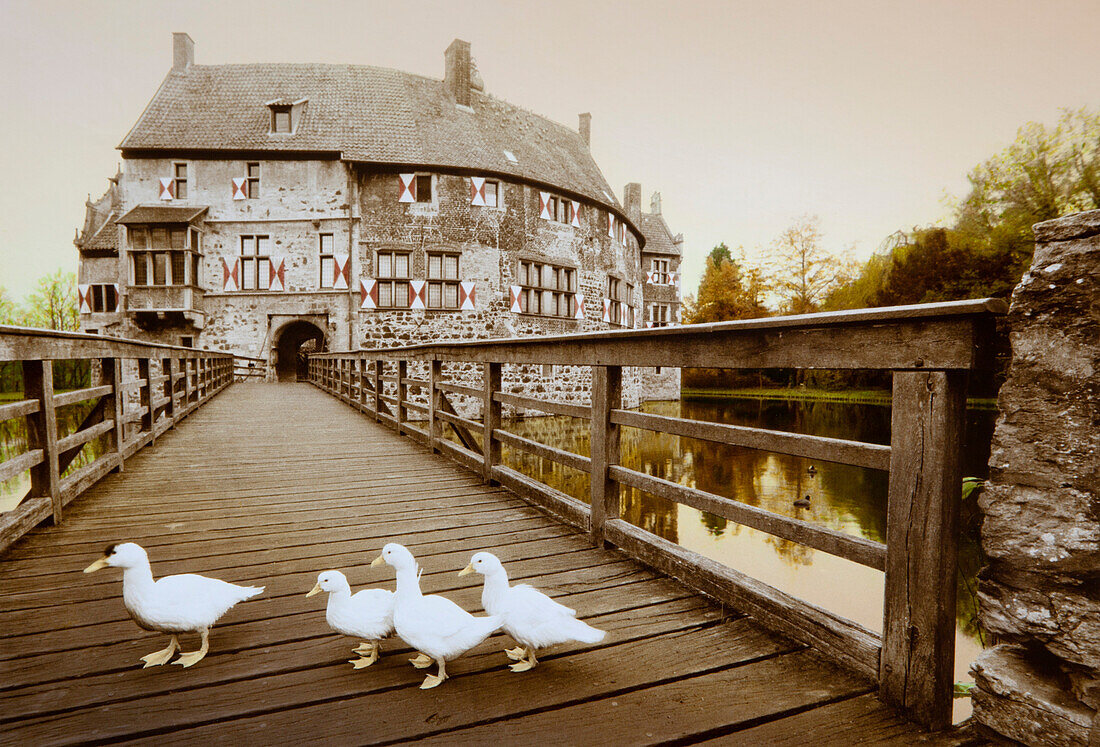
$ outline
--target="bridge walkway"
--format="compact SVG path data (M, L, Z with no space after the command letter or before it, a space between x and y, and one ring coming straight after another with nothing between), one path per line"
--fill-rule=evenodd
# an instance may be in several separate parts
M314 742L384 744L423 739L426 743L681 744L701 742L758 744L913 743L922 735L875 699L875 683L855 676L731 609L724 609L613 550L593 549L586 536L544 515L513 495L356 412L308 384L235 384L70 504L62 527L37 527L4 554L0 569L0 742L7 744L143 743L171 744ZM480 612L480 585L457 575L474 551L489 550L501 557L515 581L533 583L609 633L603 643L553 648L529 673L513 674L501 650L512 642L499 634L448 666L452 678L435 690L418 690L423 673L408 666L409 650L397 640L383 644L383 657L370 669L354 670L347 662L353 642L328 631L322 597L305 598L321 570L344 569L354 587L394 584L390 572L367 565L387 540L407 544L422 564L425 592L446 594L467 609ZM165 635L142 631L126 616L118 570L80 573L109 543L134 540L149 550L155 575L194 572L267 588L262 596L239 605L212 631L210 655L193 668L141 668L139 658L165 644Z

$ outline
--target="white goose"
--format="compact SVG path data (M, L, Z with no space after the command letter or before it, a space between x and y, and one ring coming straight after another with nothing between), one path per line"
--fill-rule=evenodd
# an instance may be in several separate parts
M423 595L420 588L416 560L406 547L390 542L370 565L375 566L385 562L396 570L397 586L394 607L394 624L397 635L409 645L423 653L428 662L419 657L411 662L419 668L428 667L433 659L438 665L438 675L427 675L420 688L429 689L438 686L447 678L445 667L446 661L453 659L477 645L501 627L501 620L495 616L475 617L450 600L438 595Z
M471 563L458 574L465 575L476 572L485 576L481 602L487 613L502 618L502 629L521 645L514 649L506 649L505 653L517 663L509 665L513 672L522 672L537 666L536 649L570 641L597 643L605 637L606 633L576 619L576 611L560 604L528 584L509 586L508 576L499 559L489 552L478 552L472 556Z
M123 602L132 619L143 629L171 633L171 639L167 648L142 657L144 668L166 664L180 648L177 638L178 633L196 632L201 634L201 647L198 651L182 653L174 663L190 668L208 653L209 628L233 606L262 592L265 587L245 587L194 574L170 575L154 581L146 551L134 542L108 546L103 557L83 569L86 574L109 566L123 568Z
M331 570L320 573L317 582L306 596L310 597L323 591L329 593L326 611L326 619L332 630L347 636L363 639L363 643L352 651L360 657L349 661L355 669L368 667L377 661L379 653L379 642L394 632L393 617L394 593L384 589L364 589L352 594L346 576L340 571Z

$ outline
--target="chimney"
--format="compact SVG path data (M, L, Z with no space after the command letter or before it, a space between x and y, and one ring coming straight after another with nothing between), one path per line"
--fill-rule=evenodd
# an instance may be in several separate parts
M457 105L469 107L471 99L470 91L471 87L471 66L470 43L456 38L449 46L445 52L445 86Z
M194 43L190 36L185 32L173 32L173 71L177 71L181 72L185 71L194 64Z
M627 183L624 189L624 206L627 216L636 224L640 221L641 205L641 187L640 183Z
M660 192L654 192L651 197L651 214L657 215L661 215L661 196Z
M591 121L591 113L583 113L579 115L579 133L585 145L590 147Z

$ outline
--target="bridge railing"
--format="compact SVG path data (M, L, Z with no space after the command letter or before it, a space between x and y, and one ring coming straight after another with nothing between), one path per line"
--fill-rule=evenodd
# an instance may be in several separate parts
M654 329L439 344L314 355L310 357L310 382L384 423L432 447L591 534L595 542L608 543L704 593L751 614L765 624L818 649L878 681L881 696L922 724L938 729L950 724L953 674L958 515L961 487L960 457L968 371L976 368L994 317L1007 311L1003 301L981 300ZM676 367L712 368L868 369L893 372L890 446L646 414L622 408L623 367ZM622 426L888 471L887 543L881 543L775 513L621 466L619 433ZM635 488L885 572L884 627L881 635L628 523L621 517L620 486ZM532 365L591 366L590 404L556 402L502 391L502 367ZM502 428L502 405L585 419L590 422L590 454L575 454L525 438ZM501 444L589 473L591 493L587 504L501 463ZM480 419L464 416L450 406L448 394L480 402ZM444 363L464 372L464 383L443 380ZM410 363L427 370L426 380L409 377ZM470 386L470 367L481 367L480 385ZM442 437L444 423L455 430L459 444Z
M234 355L233 376L234 380L239 382L244 381L266 381L268 373L268 365L267 360L263 358Z
M95 335L27 328L0 326L0 363L19 363L23 387L20 399L0 401L0 427L25 425L25 447L11 446L23 442L18 438L4 439L9 446L0 457L0 482L11 480L30 470L30 488L25 498L12 509L0 514L0 552L47 517L60 524L64 506L112 470L124 468L124 461L228 386L233 380L234 355ZM89 361L93 385L59 393L54 387L54 361ZM80 403L88 411L69 434L59 427L58 409ZM89 442L98 441L102 447L86 457L84 465L76 460Z

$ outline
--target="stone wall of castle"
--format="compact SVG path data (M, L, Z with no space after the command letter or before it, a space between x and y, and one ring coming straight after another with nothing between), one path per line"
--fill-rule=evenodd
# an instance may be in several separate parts
M205 320L201 330L174 317L161 323L147 315L139 327L132 314L85 315L84 326L104 333L176 344L189 337L196 346L274 360L280 328L291 321L306 320L321 328L330 351L444 341L584 332L623 328L602 320L609 275L632 287L626 302L633 308L633 327L645 326L643 292L646 280L636 237L626 230L621 241L608 236L608 212L583 202L577 226L542 216L540 190L524 184L500 182L499 207L472 205L469 176L432 173L432 199L428 202L400 202L399 174L333 161L261 161L258 197L233 200L233 179L248 175L248 160L127 159L119 186L124 211L140 204L209 207L202 220L201 307ZM397 251L410 255L410 278L426 279L428 252L442 251L459 256L458 278L475 288L472 308L458 310L365 308L359 282L378 277L378 252ZM584 300L584 318L542 316L514 311L510 292L524 259L575 269L578 297ZM267 236L268 256L282 263L284 290L248 290L223 287L224 272L241 258L241 236ZM558 399L580 401L587 399L587 370L560 370L541 381L541 366L506 374L505 387L524 392L527 385ZM654 394L643 391L653 382L658 396L678 397L678 376L641 369L624 377L624 398L629 407ZM124 250L117 258L84 258L81 270L82 282L118 282L125 298L130 271ZM320 236L329 234L333 253L350 256L346 288L322 288ZM187 198L159 202L160 179L174 174L174 163L187 162Z

